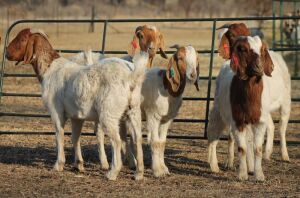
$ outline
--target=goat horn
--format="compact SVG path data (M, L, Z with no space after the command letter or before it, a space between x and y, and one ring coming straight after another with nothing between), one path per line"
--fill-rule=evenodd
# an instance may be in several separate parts
M226 24L225 24L220 27L215 30L217 30L225 28L228 28L232 25L228 23Z
M179 49L180 46L177 44L174 45L169 47L172 48Z

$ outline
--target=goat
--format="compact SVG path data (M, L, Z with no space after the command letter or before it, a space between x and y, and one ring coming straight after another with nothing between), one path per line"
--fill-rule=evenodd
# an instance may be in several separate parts
M67 119L70 118L72 125L72 140L75 153L75 167L80 171L84 170L79 138L84 120L91 120L97 123L98 129L106 133L110 138L112 145L112 160L111 169L107 174L108 180L115 180L122 166L121 155L121 140L119 132L119 122L123 114L128 115L130 121L133 129L134 137L134 143L136 151L137 166L135 176L136 180L143 179L143 169L144 171L142 146L140 100L140 87L137 82L142 82L147 64L148 60L148 51L150 44L141 45L141 52L135 55L133 60L135 68L132 72L122 64L127 64L121 59L110 59L101 63L97 63L91 66L82 66L60 56L52 47L45 33L40 30L27 29L22 30L18 34L9 44L7 48L6 55L7 59L11 61L23 61L24 64L31 64L42 86L42 98L45 105L50 114L56 129L57 159L54 169L58 171L62 171L65 163L64 146L64 126ZM139 41L143 43L143 39L139 37Z
M222 41L219 46L219 51L220 55L226 59L231 56L231 50L232 46L228 46L228 43L234 43L235 39L239 36L247 36L251 33L247 31L247 27L242 23L239 24L233 24L224 26L218 29L224 28L225 29L224 33L220 36ZM286 110L281 110L281 120L280 135L282 160L289 161L289 158L286 146L286 141L285 136L288 119L285 114L289 114L290 110L290 102L283 107ZM275 130L274 124L271 118L267 128L267 140L264 158L270 160L273 148L274 128ZM209 161L212 172L219 172L219 168L217 163L216 152L216 148L217 142L212 143L214 144L209 144ZM253 147L251 142L252 134L251 129L250 132L247 132L248 138L248 142L249 149L247 149L247 160L248 170L250 174L254 171L253 152L251 148ZM234 139L232 134L230 132L228 140L228 157L227 161L226 166L231 169L233 168L234 152ZM287 84L288 93L290 93L290 84L289 73L284 74L286 78L285 81ZM278 54L276 54L277 60L280 65L286 65L282 57ZM286 100L291 101L290 94L286 96ZM209 128L212 127L218 127L213 125L214 121L212 121L212 124L209 124ZM208 133L208 137L210 140L210 135L214 135ZM224 64L230 64L228 62ZM214 130L219 130L217 129L211 129ZM274 111L278 109L274 109ZM213 119L213 115L211 119ZM211 131L210 129L207 131Z
M237 140L240 161L239 166L239 179L244 180L248 179L246 159L247 148L246 135L246 131L252 131L254 135L254 147L255 155L254 174L256 179L261 181L265 179L261 166L262 150L262 146L266 130L272 122L271 113L275 109L281 109L281 123L282 121L281 132L285 133L290 111L290 94L290 78L287 67L281 56L273 52L268 50L266 44L262 42L258 36L252 37L249 36L245 37L238 37L231 48L231 61L225 62L217 78L217 83L214 106L210 115L210 121L208 129L209 149L209 160L211 164L217 164L215 152L211 152L216 145L221 134L224 129L229 128Z

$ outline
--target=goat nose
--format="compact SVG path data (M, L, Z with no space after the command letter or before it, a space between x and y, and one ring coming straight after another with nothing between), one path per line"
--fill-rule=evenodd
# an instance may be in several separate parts
M197 75L195 73L191 73L191 78L193 78Z

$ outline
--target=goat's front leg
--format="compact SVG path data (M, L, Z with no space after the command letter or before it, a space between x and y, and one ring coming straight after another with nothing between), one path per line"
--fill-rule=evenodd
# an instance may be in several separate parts
M253 133L251 129L251 127L247 127L246 130L247 146L247 150L246 155L247 161L248 173L251 175L253 175L254 171L254 152L253 148L254 150L253 139Z
M101 168L101 169L106 170L110 169L109 168L109 164L107 160L106 151L105 153L104 136L104 132L100 125L99 124L98 120L96 123L95 121L95 128L94 130L96 134L98 146L98 152Z
M65 162L64 145L64 131L65 119L63 115L63 113L54 112L55 109L53 109L51 113L51 117L55 125L56 131L56 138L57 156L57 160L54 166L54 169L57 171L63 171Z
M83 159L82 156L80 142L80 138L82 127L84 121L82 120L75 119L71 119L72 131L72 141L75 154L75 158L74 163L76 169L81 172L84 171Z
M160 154L159 158L160 158L161 169L163 170L163 175L167 175L170 174L169 171L168 167L165 164L164 156L166 140L169 127L171 123L171 120L167 120L169 121L160 124L159 131L160 134L159 135L161 145L160 149L161 149L159 154Z
M135 105L134 107L129 110L128 111L127 115L128 117L128 121L131 127L130 128L132 129L131 136L132 140L132 144L134 147L134 149L131 149L134 151L135 155L136 163L136 167L135 180L142 180L144 175L144 165L143 158L142 139L142 135L141 128L142 126L140 105Z
M247 180L248 178L247 168L246 157L247 147L246 134L246 130L240 131L236 129L234 131L236 139L238 145L239 163L239 171L238 176L240 180Z
M260 123L255 126L251 127L253 128L254 136L254 144L255 156L255 160L254 171L255 179L259 181L264 181L265 179L265 177L263 173L261 164L262 158L262 146L264 141L264 137L267 126L265 123Z

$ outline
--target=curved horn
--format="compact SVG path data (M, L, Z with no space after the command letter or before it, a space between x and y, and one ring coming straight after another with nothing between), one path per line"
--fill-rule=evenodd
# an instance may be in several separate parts
M172 48L179 49L181 47L177 44L171 46L168 48Z
M225 28L229 28L231 25L232 24L228 23L226 24L225 24L220 27L215 30L217 30Z

